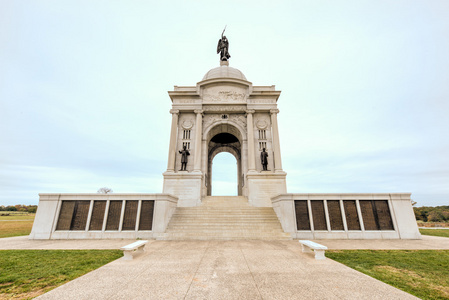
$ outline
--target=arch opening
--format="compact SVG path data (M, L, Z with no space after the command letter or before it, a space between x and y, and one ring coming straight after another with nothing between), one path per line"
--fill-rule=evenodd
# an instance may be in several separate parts
M211 196L234 196L238 195L238 183L237 160L231 153L225 152L218 153L213 159L211 168L213 175L211 185Z
M236 127L230 124L218 124L209 130L207 137L207 151L208 155L207 168L205 180L206 190L206 195L211 196L213 190L213 194L222 193L220 191L221 187L213 188L213 184L228 187L226 191L227 195L235 195L235 190L237 191L237 195L241 196L242 194L243 181L242 164L242 150L241 133ZM232 155L235 160L232 160L229 155L224 159L228 161L225 166L221 166L221 154L213 169L213 163L215 156L223 152L226 152ZM228 178L223 178L221 177L224 172ZM236 161L237 167L236 171L233 167ZM228 175L231 171L234 175ZM231 177L237 179L229 180ZM231 170L225 170L230 168L231 166Z

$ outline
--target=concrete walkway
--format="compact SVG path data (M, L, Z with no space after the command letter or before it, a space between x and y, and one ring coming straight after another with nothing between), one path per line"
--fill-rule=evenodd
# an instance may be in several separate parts
M38 299L302 299L306 298L317 299L417 299L417 298L329 259L317 262L310 253L302 253L298 241L151 241L147 244L145 253L131 261L117 260L53 290L39 297ZM0 239L0 249L115 249L134 241L124 240L74 240L31 241L24 237ZM445 249L449 249L446 238L423 236L423 240L412 241L396 240L379 240L375 241L363 240L326 240L316 241L334 249L422 249Z

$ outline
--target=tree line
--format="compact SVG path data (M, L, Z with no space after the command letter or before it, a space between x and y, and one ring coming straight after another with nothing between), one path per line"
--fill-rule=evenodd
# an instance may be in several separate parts
M37 205L23 205L17 204L19 205L13 205L7 206L1 205L0 207L0 211L16 211L32 213L36 213L37 209Z
M426 222L449 222L449 206L439 206L433 207L423 206L421 207L413 207L416 219L416 220Z

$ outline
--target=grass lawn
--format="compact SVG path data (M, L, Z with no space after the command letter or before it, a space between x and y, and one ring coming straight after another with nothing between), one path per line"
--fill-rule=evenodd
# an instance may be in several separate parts
M0 299L8 299L12 298L23 299L29 299L37 296L78 277L122 256L122 252L118 250L0 250Z
M25 218L25 216L0 216L0 238L8 237L25 235L29 235L31 231L34 219L33 216Z
M420 233L424 235L436 236L445 237L449 237L449 229L419 229Z
M393 286L423 299L449 299L449 250L333 250L326 252L326 256L359 271Z

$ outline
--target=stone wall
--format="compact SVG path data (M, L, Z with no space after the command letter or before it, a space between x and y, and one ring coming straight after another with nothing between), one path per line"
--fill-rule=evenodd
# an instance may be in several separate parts
M367 194L282 194L272 198L272 204L285 232L290 233L293 238L304 239L421 239L411 204L410 193L393 193L389 194L377 193Z
M100 194L40 194L38 209L29 239L121 239L152 238L165 231L169 221L177 206L178 198L167 194Z

